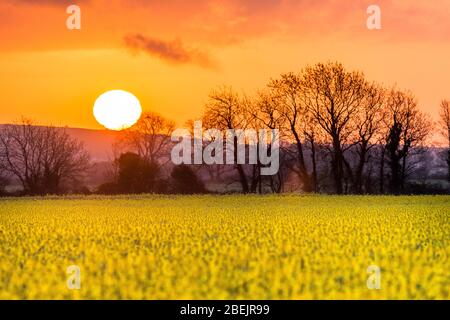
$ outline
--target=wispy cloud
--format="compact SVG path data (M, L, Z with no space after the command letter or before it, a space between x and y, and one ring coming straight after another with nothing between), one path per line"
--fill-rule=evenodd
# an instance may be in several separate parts
M142 51L152 56L157 57L166 62L174 64L192 64L207 68L215 68L216 64L208 53L194 48L187 48L180 39L178 39L171 41L166 41L142 35L143 34L132 34L124 37L124 41L127 47L133 50Z

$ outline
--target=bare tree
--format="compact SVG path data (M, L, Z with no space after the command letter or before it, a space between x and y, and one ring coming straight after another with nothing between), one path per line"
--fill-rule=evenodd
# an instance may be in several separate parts
M248 113L249 121L254 128L274 130L278 130L279 134L279 139L282 140L286 130L284 130L285 118L280 109L276 98L271 90L264 89L259 91L253 101L249 104ZM280 147L279 169L276 175L266 177L268 186L272 192L279 193L282 191L285 179L285 161L288 155L287 150L282 143ZM258 190L260 194L262 192L263 178L260 173L261 169L261 164L257 163L258 176L257 174L258 182Z
M321 63L305 69L303 80L305 95L305 103L308 109L324 132L329 136L331 148L332 169L336 193L341 194L344 192L343 182L344 178L345 161L344 154L350 144L351 135L354 129L351 119L357 112L364 98L364 94L365 82L363 74L359 72L347 72L340 63L331 63L324 64Z
M314 158L314 123L303 101L303 96L302 79L301 74L288 73L282 74L280 78L272 80L268 86L271 91L272 98L274 105L272 109L276 110L282 117L282 132L285 137L294 142L296 149L297 168L293 168L297 173L301 181L304 192L311 192L316 190L315 162L313 157L313 174L309 172L306 159L305 150L305 140L308 139L312 148L312 153Z
M169 148L171 144L171 135L175 128L175 123L154 112L145 112L134 126L125 131L125 144L129 145L132 149L149 162L155 164L164 164L169 158L170 152Z
M446 160L448 168L448 180L450 183L450 101L448 100L444 100L441 102L440 109L440 116L439 123L441 131L441 135L446 139L448 144L447 147Z
M384 100L385 98L384 89L378 85L373 83L367 83L364 87L364 96L359 107L354 114L352 119L354 130L352 139L352 143L354 146L353 150L356 155L356 165L354 169L351 168L348 162L344 159L348 170L353 178L353 188L356 193L363 193L363 185L367 185L364 181L364 172L366 164L369 162L371 155L371 150L377 145L382 129L381 122L383 115Z
M79 181L83 176L89 165L89 157L82 144L69 136L64 129L50 126L35 126L32 121L24 119L20 124L11 125L7 125L2 128L0 135L0 156L2 169L11 175L16 177L22 184L24 192L28 194L37 194L58 193L62 192L63 185L70 182Z
M386 115L383 120L388 130L386 141L386 154L390 168L390 186L391 192L397 194L404 189L405 180L409 172L407 160L414 148L422 146L430 132L431 128L431 122L428 116L419 111L416 98L409 92L404 92L392 89L388 96L386 103Z
M230 87L226 87L224 86L212 91L206 104L202 120L204 125L210 128L215 128L222 131L229 130L245 130L249 122L248 116L249 102L246 97L242 97ZM233 144L235 168L238 174L243 193L254 192L254 183L248 179L244 166L237 161L238 137L234 136L234 143ZM256 172L252 172L253 182L256 178ZM227 148L229 148L227 143Z

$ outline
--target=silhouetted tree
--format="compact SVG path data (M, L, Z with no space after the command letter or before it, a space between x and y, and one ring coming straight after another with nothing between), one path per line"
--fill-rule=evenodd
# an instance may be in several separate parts
M249 105L248 114L249 122L253 128L258 129L278 130L280 142L285 138L285 125L286 119L281 111L282 111L278 102L274 95L274 90L268 87L264 90L259 91L256 96ZM285 144L281 143L279 147L280 148L279 167L277 174L265 177L261 175L261 164L258 162L257 183L258 192L262 194L263 184L265 181L273 193L281 193L286 177L286 165L289 160L290 156L288 152L289 143Z
M303 91L301 74L288 73L282 74L280 78L271 81L268 86L271 91L271 99L275 109L282 117L284 132L294 141L296 148L296 153L298 173L304 191L309 192L316 190L315 182L316 178L314 174L315 170L315 160L313 157L313 174L309 173L306 163L304 145L305 138L309 138L312 148L312 155L315 156L314 131L313 132L315 122L309 115L308 110L302 100Z
M189 166L183 164L174 167L171 173L172 183L172 192L179 194L199 194L205 192L205 188L203 183L196 174Z
M4 171L18 179L22 185L23 189L26 194L36 194L59 193L63 192L64 185L73 184L82 179L89 166L89 157L82 144L69 136L64 129L50 126L36 126L29 120L23 119L20 124L3 126L0 133L0 165Z
M344 190L343 188L344 170L346 165L344 155L347 146L351 145L350 137L352 133L355 129L351 120L357 112L363 101L364 97L365 80L363 74L359 72L347 72L341 64L337 63L330 63L324 64L320 63L314 66L306 68L304 74L303 81L305 93L305 102L308 109L324 132L329 136L331 145L332 170L333 174L336 193L342 194Z
M401 148L400 143L401 145L402 124L398 122L395 118L391 127L390 127L386 145L387 155L389 159L391 173L390 182L390 188L393 193L398 194L400 190L401 180L400 176L401 168L400 160L405 157L406 152L409 148L408 142Z
M103 183L99 186L98 187L96 192L100 194L104 194L109 195L119 194L120 192L118 185L116 182L107 182Z
M229 87L223 87L212 91L206 104L202 120L204 125L210 128L213 128L224 131L230 129L235 130L240 129L244 130L248 124L247 112L248 110L248 102L245 97L241 97ZM238 138L236 135L233 140L234 152L234 166L238 174L243 193L248 193L252 191L243 165L237 162ZM229 148L228 143L226 148Z
M153 112L145 112L134 126L125 131L125 143L129 145L138 155L145 159L150 163L154 164L163 163L169 159L171 142L170 137L175 128L174 122L165 118L158 114Z
M439 123L441 131L442 136L446 139L447 143L446 161L448 168L448 176L447 178L450 183L450 101L446 100L441 101L440 110L440 116Z
M386 154L390 168L390 191L396 194L404 190L405 179L408 174L407 159L414 147L420 147L427 137L431 128L431 122L427 116L418 110L417 101L411 93L396 90L392 90L388 96L386 104L386 116L383 118L388 129L388 134L386 138Z
M366 83L364 87L364 96L359 107L356 111L351 120L353 124L353 131L350 142L356 157L356 162L354 170L350 165L348 161L344 158L346 166L352 180L354 192L359 193L363 193L363 186L367 185L364 181L364 171L371 156L371 150L376 146L382 132L381 120L383 116L383 111L385 95L383 89L379 86L375 84ZM366 177L370 180L370 174Z
M159 166L148 161L137 154L129 152L121 155L117 160L119 169L117 182L118 186L118 190L122 193L138 193L157 192L158 190Z

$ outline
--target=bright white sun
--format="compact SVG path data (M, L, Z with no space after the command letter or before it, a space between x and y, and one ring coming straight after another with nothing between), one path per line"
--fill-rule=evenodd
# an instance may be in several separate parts
M95 102L93 112L96 119L100 124L109 129L114 130L122 130L130 127L136 123L141 116L142 110L139 100L131 93L121 90L111 90L100 95Z

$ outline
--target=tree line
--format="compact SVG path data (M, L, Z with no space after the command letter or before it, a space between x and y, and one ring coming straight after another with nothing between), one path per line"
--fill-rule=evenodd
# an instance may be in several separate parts
M206 165L190 165L174 166L170 160L170 151L173 145L170 137L175 128L175 123L153 112L144 113L136 125L124 131L120 139L114 146L115 156L111 164L109 181L96 190L101 193L196 193L207 192L203 180L214 181L223 186L232 185L240 187L233 190L246 193L284 192L293 181L304 192L314 192L344 194L368 194L438 192L448 193L450 180L450 101L442 100L439 122L434 123L428 114L420 110L417 99L412 92L368 81L362 72L346 70L341 63L329 62L306 67L297 73L286 73L270 80L266 86L253 95L248 95L224 86L212 91L208 98L201 118L204 126L221 130L255 128L277 129L280 137L280 168L274 176L261 175L262 164ZM27 193L42 194L59 192L68 181L80 179L89 164L89 159L81 144L68 136L63 129L48 127L36 127L26 122L19 126L4 126L0 132L0 180L12 175L18 179ZM443 163L447 166L443 185L423 187L417 178L429 175L433 162ZM445 141L445 148L430 148L431 139L436 138L437 129ZM214 141L205 141L204 147Z
M348 71L339 63L329 62L307 67L297 73L286 73L271 81L254 96L250 97L236 92L228 87L220 88L211 94L205 108L203 119L207 126L222 129L243 129L250 127L278 129L283 140L280 173L270 178L261 177L258 164L245 171L239 163L235 167L243 192L260 192L263 178L274 192L280 192L289 172L295 172L304 192L332 192L337 194L350 193L390 193L397 194L406 192L406 181L419 167L430 165L424 162L429 151L428 145L433 132L434 124L426 113L420 111L417 100L411 92L394 88L386 88L379 84L367 80L362 72ZM445 138L449 137L449 102L444 100L441 105L440 127ZM450 179L450 169L447 169L447 180ZM446 160L448 165L449 155L447 150Z

